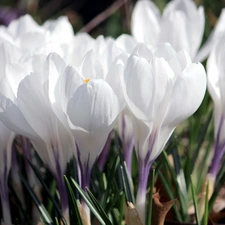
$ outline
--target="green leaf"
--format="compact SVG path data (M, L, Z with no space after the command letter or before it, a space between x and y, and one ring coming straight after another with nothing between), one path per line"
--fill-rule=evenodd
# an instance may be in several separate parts
M53 204L56 210L60 216L62 221L64 225L67 225L67 223L58 204L55 199L52 195L51 192L45 183L40 173L36 167L26 158L26 159L34 172L38 179L42 185L45 191L46 191L49 198Z
M205 139L206 134L210 124L212 117L213 113L212 110L211 110L208 115L208 117L206 121L197 134L191 136L196 136L194 137L198 140L193 142L195 143L197 142L197 146L191 151L186 162L185 167L185 179L188 187L190 180L190 173L191 175L194 169L195 163L194 163L198 156L202 145ZM197 130L196 128L196 124L200 124L201 123L196 123L196 120L192 125L192 126L194 130L193 132ZM192 132L191 130L190 133ZM190 149L192 149L191 147Z
M76 225L83 225L79 210L77 204L77 200L74 193L69 181L68 180L66 176L64 176L65 181L67 188L67 189L69 195L69 199L68 197L70 208L69 206L70 222L72 224L76 222Z
M111 221L109 219L101 206L98 202L96 198L94 196L87 187L86 189L88 194L90 198L90 199L95 207L99 214L102 218L106 224L107 225L112 225Z
M175 199L174 195L173 194L172 189L170 185L170 183L168 183L168 179L165 179L165 178L160 170L159 172L158 170L158 174L161 181L170 199ZM178 221L182 222L183 221L181 216L180 209L179 211L176 204L174 204L173 209L178 220Z
M113 179L114 181L113 177L114 179L116 171L117 170L120 158L117 156L114 161L110 169L109 170L110 172L109 177L112 179L108 179L107 185L106 190L105 188L101 201L101 205L104 207L102 208L106 208L107 198L108 200L110 190L112 185Z
M163 151L163 155L165 159L165 161L168 167L171 174L171 175L176 187L175 189L176 191L180 202L181 210L183 221L187 221L188 219L187 209L188 207L187 192L185 187L181 185L179 184L183 182L178 180L182 178L180 178L178 177L182 175L182 171L181 167L178 166L178 162L176 162L177 170L180 169L180 171L177 171L177 173L171 165L169 161L168 157L165 151ZM177 157L176 160L179 160ZM185 194L186 192L186 196ZM184 190L181 190L182 189Z
M134 204L135 202L132 189L131 187L129 175L128 175L126 167L124 161L121 149L119 145L118 135L115 131L115 141L117 150L119 154L120 160L120 167L119 165L120 177L121 175L124 190L127 203L128 202L132 202Z
M20 216L21 214L22 220L23 221L25 221L22 224L28 223L26 224L32 224L31 218L30 217L28 213L24 207L18 196L18 192L15 191L13 186L12 186L10 182L8 183L10 184L8 184L10 192L14 199L16 204L19 211L21 211ZM17 223L19 222L17 221L16 221Z
M209 182L207 182L206 190L205 203L205 207L203 221L203 225L207 225L208 224L209 210L208 211L209 207L208 209L209 205L208 197L209 191Z
M37 197L32 189L29 185L28 183L22 175L23 174L20 174L21 180L25 187L29 193L34 202L34 203L38 209L43 219L44 224L51 225L55 224L53 222L53 221L45 208L43 204L39 201L38 197Z
M193 201L195 210L195 214L196 220L198 225L201 225L201 223L199 215L197 200L196 195L195 188L193 183L193 179L191 175L190 182L191 180L191 186Z
M102 225L106 225L106 224L102 218L99 214L92 202L89 198L77 183L74 179L71 178L71 180L73 184L77 189L83 199L87 205L96 217L98 220Z

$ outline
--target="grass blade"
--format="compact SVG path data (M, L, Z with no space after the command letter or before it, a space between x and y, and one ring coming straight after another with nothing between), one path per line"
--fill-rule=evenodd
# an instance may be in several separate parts
M76 181L71 178L71 180L73 184L77 189L83 199L87 205L96 217L98 220L102 225L106 225L106 224L102 218L99 214L97 210L96 211L95 207L89 198L77 183Z
M66 176L64 176L65 181L67 188L67 190L70 196L68 199L69 200L70 208L69 212L70 216L70 223L73 224L76 220L76 224L79 225L83 225L79 210L77 205L77 201L74 193L69 181L68 180Z
M193 199L194 206L195 210L195 214L197 225L201 225L201 223L199 215L197 200L196 196L195 189L193 182L193 180L192 175L190 179L191 183L191 187Z
M44 206L39 200L35 194L32 189L29 185L25 179L22 175L23 174L20 174L21 180L25 187L29 193L40 213L43 218L43 221L45 224L52 225L54 224L53 221L47 211Z
M98 202L96 198L94 196L87 187L86 189L88 194L90 198L90 199L98 212L106 224L107 225L112 225L111 221L110 221L105 212L101 206Z
M53 196L52 196L51 192L43 180L41 175L37 168L26 158L28 162L38 179L42 185L45 191L46 191L49 198L53 204L56 210L61 218L62 221L64 225L67 225L67 223L58 204Z
M163 186L165 189L170 199L174 199L175 198L171 190L172 190L170 186L169 186L167 181L163 175L161 171L158 171L158 175L163 185ZM174 204L173 209L176 216L178 220L178 221L182 222L182 218L181 216L180 209L179 211L176 204Z
M203 220L203 225L207 225L208 224L209 210L208 211L209 207L208 209L209 205L208 195L209 189L209 182L207 182L206 190L205 203L205 208Z
M179 170L178 174L177 174L174 169L171 165L168 158L167 154L164 150L163 153L163 155L167 166L169 170L173 180L176 186L176 190L179 200L181 207L181 214L183 219L181 220L186 221L188 220L188 216L187 211L188 206L187 193L186 195L184 194L186 189L184 187L183 193L181 190L183 186L180 186L179 181L178 183L180 172Z

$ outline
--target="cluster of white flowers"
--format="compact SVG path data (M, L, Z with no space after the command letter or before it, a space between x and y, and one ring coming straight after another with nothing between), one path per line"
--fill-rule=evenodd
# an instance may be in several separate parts
M117 127L125 151L132 151L134 143L139 165L139 186L137 195L136 206L143 221L145 213L145 194L149 169L162 150L176 126L194 113L202 102L206 88L206 75L203 65L194 61L206 58L212 46L216 45L209 63L209 75L210 91L218 107L217 114L223 114L219 117L225 118L224 111L221 106L224 94L224 63L225 51L220 49L221 43L215 44L217 37L223 37L222 28L215 30L203 48L199 51L204 29L204 15L202 6L198 8L191 0L174 0L169 3L161 16L157 7L149 0L137 1L132 17L132 35L122 35L116 39L100 36L95 39L85 33L74 34L72 27L65 16L53 21L47 21L41 26L34 21L31 16L26 15L11 23L8 27L0 26L0 122L0 137L1 141L0 158L2 162L0 167L1 195L2 204L6 205L6 184L11 162L11 146L15 135L21 135L29 139L37 152L56 180L58 186L64 186L63 175L66 169L66 165L73 155L77 158L80 172L80 184L83 188L89 186L91 169L102 150L111 130ZM61 197L63 212L68 210L67 200ZM4 212L4 220L6 224L11 224L10 215ZM130 153L127 159L127 165L130 165ZM217 71L215 74L215 60L217 64Z

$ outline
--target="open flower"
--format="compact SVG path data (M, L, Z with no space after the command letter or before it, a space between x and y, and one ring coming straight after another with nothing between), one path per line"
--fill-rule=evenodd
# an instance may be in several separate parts
M56 180L61 199L62 209L66 216L68 207L65 187L63 178L66 168L66 166L70 159L75 153L76 149L73 138L67 123L63 123L63 112L59 106L55 99L55 92L57 81L61 74L69 72L64 61L57 54L50 54L45 61L42 56L34 58L36 64L40 64L33 67L34 71L27 72L27 68L32 68L32 65L26 68L22 65L16 63L7 65L5 78L0 83L1 88L0 101L0 109L1 107L0 117L1 121L13 131L30 139L37 152L50 171L51 171ZM34 63L31 59L31 64Z
M132 114L132 123L134 131L134 139L136 151L138 159L139 169L139 186L136 201L136 205L143 222L145 217L145 196L149 170L153 162L161 152L176 126L190 116L196 111L203 99L206 87L206 76L204 68L200 63L196 64L192 63L189 56L183 51L177 52L169 45L161 45L151 49L143 44L139 44L128 60L122 82L125 100Z
M70 125L73 131L78 150L78 160L80 164L82 176L82 188L89 187L90 177L90 173L93 165L104 146L110 131L112 130L116 122L117 117L120 111L121 111L118 99L112 88L102 79L93 79L82 85L77 89L68 103L67 113L69 117Z
M204 29L204 14L203 7L197 8L195 4L192 0L174 0L168 3L163 12L163 15L161 16L160 12L156 5L150 0L145 0L141 1L137 1L134 9L132 14L131 27L132 33L135 38L140 42L153 45L163 42L169 42L173 47L177 51L184 49L191 57L194 61L197 57L197 53L201 43L203 35Z
M31 54L31 52L36 53L42 51L46 51L45 48L50 49L51 47L51 52L55 52L60 53L63 55L67 45L73 40L74 34L72 26L66 17L60 17L56 20L48 20L41 26L29 15L24 15L18 19L11 22L8 27L2 26L0 30L0 42L8 42L13 45L20 49L24 54Z

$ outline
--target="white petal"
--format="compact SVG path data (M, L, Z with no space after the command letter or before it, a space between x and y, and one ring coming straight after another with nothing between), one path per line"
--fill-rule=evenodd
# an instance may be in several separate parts
M48 31L51 33L51 41L61 43L70 42L72 39L74 35L73 29L71 23L69 22L67 17L63 16L62 16L55 20L49 20L44 23L43 27Z
M74 92L75 92L80 85L84 83L82 78L73 67L69 66L67 66L64 71L62 75L59 78L56 85L55 90L55 97L57 102L62 110L62 111L66 113L68 101L72 97Z
M166 111L167 111L168 103L172 93L173 80L175 76L173 72L166 61L162 58L153 58L152 62L151 63L151 68L153 75L153 91L152 89L153 94L152 97L151 102L148 109L149 113L152 112L155 127L159 127L161 124L165 115Z
M160 43L162 44L158 44L153 48L154 56L155 56L159 58L163 58L167 61L168 61L176 55L176 51L174 49L171 45L172 44L166 43Z
M121 141L126 143L131 141L133 138L133 132L134 134L132 123L131 114L127 107L121 113L119 116L118 121L118 133L120 137Z
M24 136L30 138L37 138L38 136L28 123L19 109L12 101L5 97L1 95L0 96L0 119L8 128L16 133Z
M205 93L206 87L206 76L204 68L201 64L192 64L186 68L180 76L175 80L173 91L170 102L169 101L169 106L165 120L163 123L165 127L167 125L171 127L175 127L191 115L197 110L201 103L203 99Z
M84 58L80 67L80 73L83 77L85 79L95 79L97 78L102 79L104 77L103 70L103 69L100 63L97 59L96 55L95 55L93 50L90 50L84 57Z
M8 43L1 43L0 46L0 79L5 76L5 72L6 66L7 63L16 62L18 62L20 57L21 57L22 53L14 46Z
M225 103L225 71L224 73L225 69L224 61L225 59L225 47L224 43L221 45L219 45L217 46L221 48L219 49L217 49L217 57L216 57L218 68L218 84L220 91L221 100L221 104L224 105ZM213 75L216 76L216 74ZM214 79L216 79L215 77ZM212 74L211 75L212 77Z
M28 74L24 67L22 65L14 63L10 63L12 64L7 64L6 69L6 76L9 83L10 84L14 95L17 96L17 92L19 84L24 77Z
M136 47L137 43L137 42L131 35L123 34L119 36L116 40L116 42L117 46L126 52L130 54L131 54L135 47Z
M128 61L125 71L125 76L123 85L125 98L128 105L133 114L138 118L146 122L150 122L154 119L158 121L157 124L164 116L158 112L163 112L166 110L159 110L159 108L167 109L167 100L170 96L170 92L172 85L172 80L174 76L173 72L170 68L167 62L162 58L154 58L150 65L145 59L135 56L131 56Z
M44 81L47 80L48 84L47 83L48 89L48 93L49 98L52 103L56 101L55 98L55 87L60 75L62 74L66 67L66 64L64 60L58 55L54 53L51 53L48 57L46 61L44 67L45 65L44 72L44 77L45 75Z
M8 27L8 30L14 38L18 38L22 37L25 33L38 31L39 32L43 32L43 29L35 22L31 16L27 14L27 15L22 16L17 20L12 21Z
M225 9L222 9L219 19L217 22L217 23L210 35L206 41L200 49L200 50L196 57L196 61L200 61L200 62L206 59L208 55L213 47L214 43L224 34L225 29L224 25L225 19Z
M72 131L74 135L78 149L78 154L83 165L87 163L88 164L87 167L91 169L98 156L102 150L105 144L109 134L110 133L102 130L100 131L97 130L93 132L87 132L83 130L79 130L77 129Z
M153 77L150 64L143 58L140 58L136 56L133 55L129 57L122 81L122 85L125 99L130 109L135 116L136 117L142 120L151 120L152 118L152 114L147 110L149 109L152 98L153 92L152 94L153 86Z
M137 2L133 10L131 21L131 26L132 34L136 39L138 42L142 42L147 44L151 44L153 45L157 43L157 37L159 33L160 29L159 27L160 13L158 9L152 1L146 0L142 0L144 1L137 1Z
M111 127L118 115L120 109L118 104L118 100L115 94L109 85L105 81L101 80L92 80L85 84L81 85L74 94L72 98L68 101L68 115L73 125L88 132L92 132L100 130L104 130L108 133L112 127Z
M174 56L168 60L168 62L170 66L173 70L175 75L178 76L182 73L182 71L192 63L190 56L184 51L178 51L180 52L176 52Z
M80 33L76 35L69 46L67 54L65 54L65 58L67 62L74 66L79 66L82 60L86 53L92 49L94 43L94 39L89 35L85 33Z
M175 11L181 11L185 13L189 18L191 18L197 9L196 10L196 6L194 2L195 1L189 0L174 0L170 2L166 5L166 6L163 12L163 16L167 17L169 14L174 12Z
M55 129L51 126L52 114L51 109L49 103L43 90L43 87L41 79L41 74L32 74L30 75L25 77L22 81L19 86L17 98L19 108L22 113L32 128L41 138L47 142L50 138L49 134L49 130Z
M173 47L176 51L182 50L185 49L190 55L190 47L188 37L188 33L186 25L188 23L187 19L183 13L179 11L176 11L172 13L167 17L162 19L161 24L161 30L159 38L159 42L169 42Z
M150 61L152 59L153 55L153 49L152 49L148 46L147 45L142 43L138 43L138 44L133 51L132 54L137 55L140 57L142 57L146 59L148 61Z
M28 51L32 50L33 49L38 48L43 45L47 42L46 35L46 34L38 32L30 32L25 34L20 38L19 43L19 44L23 50Z
M125 107L125 103L122 89L121 80L124 74L124 71L125 67L128 57L129 56L125 54L121 54L118 58L116 58L109 69L109 71L106 77L106 80L108 83L112 88L118 97L121 108Z
M146 156L148 152L148 140L153 128L153 124L149 125L151 124L146 125L145 123L133 116L132 117L132 124L134 133L134 137L135 149L138 159L139 159L142 161L149 161L149 157L147 160Z
M197 13L192 17L192 21L188 25L189 36L190 44L191 47L190 54L193 60L197 59L196 58L197 52L201 44L204 32L205 22L204 9L201 5L198 9Z

